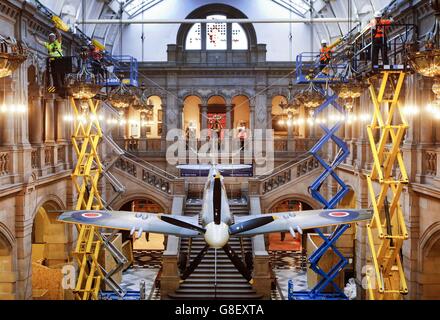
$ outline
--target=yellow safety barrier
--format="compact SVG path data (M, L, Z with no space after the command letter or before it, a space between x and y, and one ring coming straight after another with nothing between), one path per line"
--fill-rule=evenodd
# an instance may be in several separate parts
M368 240L371 256L368 262L372 264L372 268L367 271L368 299L392 300L401 299L403 294L407 294L408 290L401 260L401 248L408 235L400 202L400 198L403 188L408 182L408 178L400 148L405 133L408 125L399 102L399 98L406 74L401 71L384 71L376 78L369 78L369 86L371 98L374 106L373 122L366 128L374 162L371 172L367 177L368 190L374 211L374 215L367 227Z

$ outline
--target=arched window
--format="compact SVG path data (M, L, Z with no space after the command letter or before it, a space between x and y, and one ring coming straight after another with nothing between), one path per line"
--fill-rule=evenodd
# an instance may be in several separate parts
M201 28L201 23L197 23L192 26L187 35L186 40L186 44L185 46L187 50L200 50L202 49Z
M239 23L226 23L217 22L213 23L197 23L191 26L187 34L185 44L185 50L226 50L230 49L235 50L247 50L249 46L248 43L248 39L246 33L243 28ZM228 16L221 14L206 15L206 19L214 19L219 20L228 18L226 17Z

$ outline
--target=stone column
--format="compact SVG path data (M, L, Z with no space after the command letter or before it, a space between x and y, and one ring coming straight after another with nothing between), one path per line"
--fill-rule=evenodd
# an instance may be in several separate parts
M359 126L355 126L354 135L358 137L357 142L357 153L356 166L360 169L364 168L369 161L370 163L371 155L371 151L368 140L366 128L369 123L361 122ZM365 91L360 98L360 114L365 113L373 114L373 108L368 91Z
M408 124L409 126L405 135L402 148L403 157L405 165L410 181L416 179L420 179L420 177L416 177L418 169L417 164L419 158L421 162L419 169L419 174L422 174L423 152L424 151L416 149L420 149L418 143L420 140L420 135L421 131L420 122L425 112L423 110L420 114L407 117ZM425 88L423 77L416 75L408 75L406 78L406 82L404 94L404 99L406 104L415 106L426 105L421 100L425 96L430 97L429 93L430 89ZM422 89L422 95L418 92ZM402 102L401 105L405 105Z
M291 125L287 125L288 134L287 137L288 141L287 142L287 148L289 152L293 152L296 151L295 148L294 131L294 126L292 122Z
M54 103L54 99L52 98L47 97L45 100L45 143L54 144L55 142L55 122Z
M36 193L32 187L30 187L17 194L16 198L15 231L17 250L17 288L16 295L17 299L31 299L32 295L32 274L31 270L32 266L31 258L32 252L32 241L33 207L36 202Z
M12 105L14 101L13 102L14 88L14 81L9 77L1 80L0 85L2 85L2 92L5 98L4 103L7 109L5 113L0 115L0 132L1 134L0 145L5 146L11 147L15 146L15 130L14 117L9 110L8 106Z
M56 121L56 136L57 148L55 148L55 162L66 163L68 158L68 147L67 149L68 141L68 130L70 123L65 122L64 118L68 112L67 107L68 109L68 100L64 99L58 97L55 101Z
M251 120L253 118L252 122L254 122L254 129L266 129L267 127L267 98L265 94L263 94L255 97L255 104L253 104L254 108L250 105L251 111L252 109L251 114L254 112L255 115L252 117L251 115Z
M162 109L162 124L161 143L161 151L165 151L166 149L166 144L167 126L167 111L166 113L167 107L165 103L162 103L161 107ZM183 110L182 108L182 112L183 114Z
M207 117L208 119L207 112L208 106L206 105L200 105L201 115L201 125L200 123L201 130L207 129L208 128Z
M180 277L178 268L179 250L180 245L179 244L180 238L173 236L168 236L168 239L166 249L163 254L162 272L161 279L161 295L164 299L168 299L168 293L174 293L179 286ZM173 214L178 215L182 215L183 211L184 200L185 196L179 196L175 195L173 199L172 210Z
M257 292L257 293L262 295L264 299L268 300L270 297L271 280L270 273L270 257L265 247L265 241L263 235L259 235L252 238L252 247L254 259L253 261L254 263L253 278L254 280L253 287ZM262 213L261 211L260 196L252 196L249 201L250 207L250 215L257 215Z
M267 109L267 128L269 129L273 129L272 124L272 104L268 104Z
M254 105L250 105L249 108L250 112L249 119L249 128L251 131L255 129L255 107Z
M226 129L233 129L232 117L233 107L231 104L227 104L226 107Z
M40 87L36 87L34 88L30 88L29 93L29 114L32 115L32 121L29 122L29 140L32 145L40 146L43 144L43 140L44 110L42 106L42 95Z
M66 143L68 138L67 135L67 125L64 120L64 117L67 113L67 100L65 99L57 98L55 101L56 119L57 123L56 124L56 139L57 143Z

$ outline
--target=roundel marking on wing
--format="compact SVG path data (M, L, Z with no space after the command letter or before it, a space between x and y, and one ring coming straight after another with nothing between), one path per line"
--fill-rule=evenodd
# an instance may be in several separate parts
M324 211L319 214L322 217L328 218L334 220L344 222L344 221L348 221L356 219L359 215L359 212L355 211Z
M86 222L87 221L91 221L98 220L103 218L110 217L111 215L105 212L97 212L91 211L87 212L81 211L83 212L75 212L72 214L72 218L74 218L80 221Z

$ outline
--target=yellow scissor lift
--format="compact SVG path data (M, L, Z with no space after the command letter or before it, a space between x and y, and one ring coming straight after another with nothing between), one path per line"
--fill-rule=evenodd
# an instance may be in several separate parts
M400 202L400 198L403 188L409 182L400 147L408 125L399 102L399 98L405 77L405 71L382 71L369 79L369 89L374 108L372 123L366 127L374 162L371 172L367 177L368 188L374 211L374 215L371 221L367 226L368 240L371 256L371 262L372 268L368 269L366 274L368 299L383 299L392 300L401 299L403 294L407 294L408 290L402 264L401 250L403 243L408 237L407 231ZM377 187L380 188L377 194Z
M73 183L78 194L77 203L75 209L80 210L102 209L103 205L98 187L98 181L103 169L98 153L98 147L102 134L97 112L99 107L100 101L94 102L92 99L84 100L80 103L88 103L84 106L88 111L88 120L83 113L83 106L77 104L75 100L71 97L71 104L73 108L74 116L74 129L72 137L72 143L77 158L77 162L72 174ZM98 262L99 253L101 249L103 242L95 227L83 225L77 225L78 233L78 237L74 255L79 266L79 273L74 293L76 298L81 300L98 299L99 292L104 275Z

